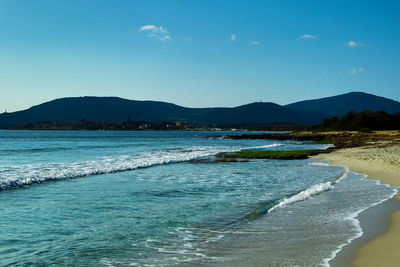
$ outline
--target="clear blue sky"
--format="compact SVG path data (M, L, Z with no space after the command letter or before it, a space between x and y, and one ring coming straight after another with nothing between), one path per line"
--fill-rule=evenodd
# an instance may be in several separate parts
M71 96L117 96L130 99L166 101L189 107L224 106L235 106L256 101L274 102L284 104L306 99L324 97L354 91L364 91L400 101L400 2L394 1L230 1L171 1L167 0L151 1L79 1L1 0L0 5L0 112L20 110L56 98Z

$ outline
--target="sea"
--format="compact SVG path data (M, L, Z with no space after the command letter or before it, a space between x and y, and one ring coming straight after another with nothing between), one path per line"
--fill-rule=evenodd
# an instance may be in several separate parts
M224 137L241 132L145 131L136 132L104 131L5 131L0 131L0 266L258 266L329 266L329 261L347 244L364 233L356 217L360 212L392 197L397 192L396 188L365 179L365 175L350 172L347 166L332 166L320 160L275 160L259 159L224 162L215 157L217 153L251 150L276 150L325 149L330 145L307 142L263 140L232 140Z

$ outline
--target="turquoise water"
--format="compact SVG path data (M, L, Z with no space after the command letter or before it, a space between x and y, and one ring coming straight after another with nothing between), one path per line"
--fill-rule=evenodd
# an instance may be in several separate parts
M249 265L302 266L327 265L329 260L345 244L362 233L354 217L363 210L392 196L396 192L393 188L363 179L362 175L351 173L343 166L331 166L306 160L287 161L265 160L251 160L247 162L215 163L214 156L218 152L248 149L307 149L324 147L316 144L266 140L232 140L221 138L228 133L202 132L82 132L0 131L0 265L39 266L124 266L216 265L237 266Z

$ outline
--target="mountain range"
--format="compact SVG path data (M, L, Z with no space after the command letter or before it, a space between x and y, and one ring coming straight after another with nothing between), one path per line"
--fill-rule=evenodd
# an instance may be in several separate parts
M295 123L305 125L310 125L319 123L325 118L342 115L350 111L359 112L364 110L385 111L392 114L400 112L400 102L366 93L360 92L352 92L346 94L311 100L302 101L283 106L269 102L257 102L230 108L223 107L219 108L187 108L170 103L155 101L140 101L124 99L116 97L95 97L91 96L62 98L43 103L21 111L0 114L0 127L5 128L20 124L42 121L76 121L81 120L110 122L125 121L135 121L158 122L166 121L170 122L183 121L197 123L221 125L236 124L281 123Z

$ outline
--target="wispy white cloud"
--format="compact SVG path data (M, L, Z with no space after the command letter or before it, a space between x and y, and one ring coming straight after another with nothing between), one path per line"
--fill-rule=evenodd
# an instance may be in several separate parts
M352 69L351 67L349 73L353 75L359 73L364 72L364 68L361 67L357 68L352 67Z
M142 26L139 30L140 31L148 31L146 30L152 31L156 29L157 27L154 25L146 25Z
M153 34L149 34L148 36L154 39L155 39L163 41L167 40L171 40L171 37L168 35L163 35Z
M143 26L138 30L141 31L150 31L154 33L158 33L167 34L169 33L167 29L168 28L166 28L162 26L149 25L145 25Z
M318 36L310 34L304 34L300 36L300 38L305 39L314 39L318 38Z
M257 41L251 41L250 44L253 45L259 45L259 42Z
M237 38L236 34L231 34L230 36L230 40L233 41L237 39Z
M153 25L144 25L138 30L140 31L147 32L149 37L151 37L151 38L163 41L172 39L170 35L169 36L169 32L166 27Z
M366 45L363 43L350 40L349 42L348 40L347 46L351 48L360 47L362 47Z

